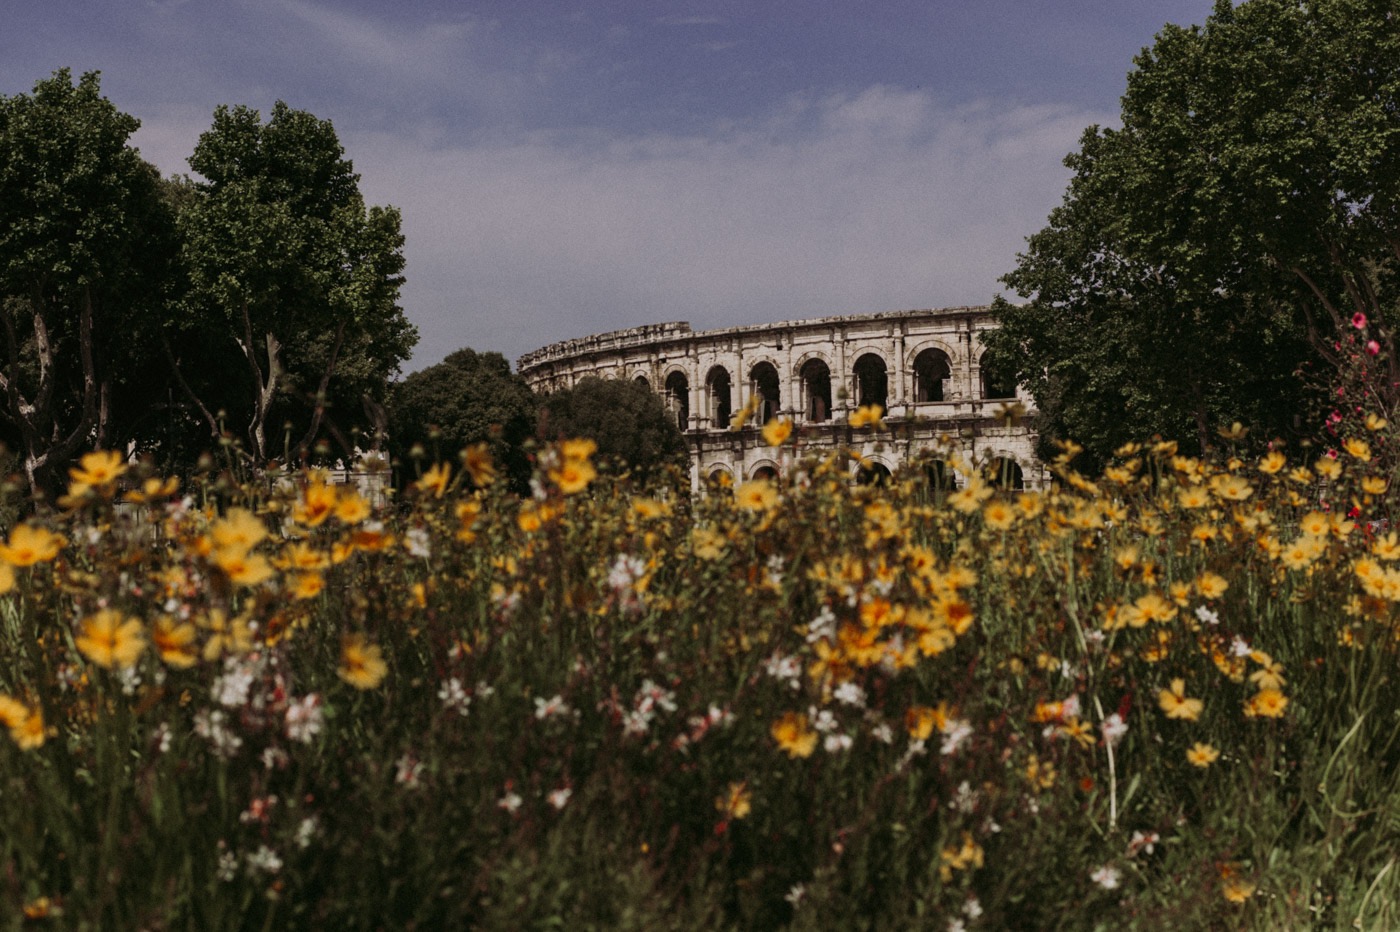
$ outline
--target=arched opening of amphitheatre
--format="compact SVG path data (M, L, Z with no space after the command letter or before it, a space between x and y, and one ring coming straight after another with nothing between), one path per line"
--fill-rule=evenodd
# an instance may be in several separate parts
M888 380L886 362L879 356L873 353L867 353L857 358L853 370L856 382L858 404L862 406L877 405L884 409L888 409Z
M727 369L721 366L714 366L707 375L706 385L711 426L715 429L727 429L733 413L731 387L731 378Z
M649 391L651 390L651 385L649 379L643 375L638 375L632 380L637 384Z
M947 400L946 381L951 377L951 367L947 354L938 349L930 348L919 353L913 362L915 402L941 402Z
M688 381L684 373L677 371L667 376L665 383L665 391L668 408L676 418L679 430L685 431L689 429L689 388Z
M990 462L987 468L988 477L992 485L1005 490L1020 491L1024 489L1024 476L1021 467L1011 457L998 457Z
M932 493L937 497L952 491L956 488L955 473L948 467L947 463L941 460L935 460L924 466L924 477Z
M750 371L750 396L759 400L756 410L755 422L760 425L765 424L779 414L781 405L780 398L779 376L775 367L769 362L759 362Z
M888 485L891 479L891 472L889 468L880 462L868 459L861 462L857 469L855 477L856 482L861 485L870 485L883 486Z
M753 471L750 478L758 480L758 479L776 482L779 477L779 473L776 467L771 464L763 464L756 467Z
M999 362L992 352L988 351L983 354L980 360L979 367L981 374L983 398L988 400L1011 399L1016 398L1016 386L1014 381L1006 377Z
M818 423L827 421L831 412L831 387L830 372L826 363L819 359L811 359L802 366L800 372L804 403L804 417L809 422Z

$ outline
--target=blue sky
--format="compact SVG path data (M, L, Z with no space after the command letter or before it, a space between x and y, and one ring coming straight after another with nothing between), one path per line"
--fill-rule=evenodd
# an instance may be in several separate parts
M516 356L554 340L650 322L687 319L697 329L816 316L987 302L1023 244L1061 199L1068 174L1061 163L1087 125L1114 123L1130 62L1165 23L1203 23L1212 0L659 0L655 2L398 2L307 0L0 0L0 94L23 93L58 67L102 71L105 96L144 123L133 142L167 174L187 171L186 159L218 103L245 104L267 111L278 98L333 122L370 203L397 205L403 211L408 271L401 302L422 336L409 370L432 364L463 345Z

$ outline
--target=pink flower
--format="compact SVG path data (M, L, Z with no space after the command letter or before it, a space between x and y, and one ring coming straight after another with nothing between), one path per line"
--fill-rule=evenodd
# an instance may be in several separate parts
M1353 316L1351 322L1353 327L1359 330L1365 328L1367 324L1367 319L1364 313L1360 312L1356 312Z
M1365 348L1368 355L1374 356L1378 354L1380 350L1380 346L1376 340L1371 340L1366 343Z

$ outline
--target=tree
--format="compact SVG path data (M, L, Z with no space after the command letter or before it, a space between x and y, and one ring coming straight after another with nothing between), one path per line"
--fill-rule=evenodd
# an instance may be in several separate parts
M448 459L472 444L488 443L494 459L513 488L523 493L528 487L530 465L523 445L535 432L536 398L521 376L511 372L510 364L499 352L478 353L466 347L451 354L440 363L411 374L393 388L389 404L390 447L400 459L418 445L430 457Z
M542 437L553 440L577 437L589 438L596 442L599 462L620 465L644 480L671 465L683 468L687 462L687 447L672 413L667 410L661 398L644 385L628 380L607 380L590 376L582 379L571 388L549 394L540 403L539 430Z
M189 165L203 177L179 219L189 288L184 310L167 330L165 348L183 389L214 436L222 430L220 408L244 426L248 452L259 461L272 456L280 420L296 431L280 453L303 456L324 428L333 399L340 399L342 410L382 402L390 379L416 342L416 332L396 304L404 265L399 213L392 208L365 207L351 162L345 156L330 123L278 101L266 125L256 109L217 107L212 128L200 137ZM240 376L198 363L235 349Z
M1089 128L1066 163L1075 173L1065 197L1003 282L1031 300L1020 306L998 301L1001 329L987 338L1036 399L1046 434L1075 437L1101 457L1122 441L1160 432L1205 448L1217 423L1238 419L1251 423L1259 440L1293 435L1306 390L1296 371L1311 360L1340 365L1339 336L1363 319L1386 367L1390 407L1400 398L1393 332L1396 320L1395 279L1400 260L1400 24L1389 0L1248 0L1237 7L1220 0L1204 27L1166 27L1136 60L1123 101L1121 129Z
M0 98L0 311L6 355L0 362L1 413L9 442L16 445L32 490L53 485L63 478L61 470L81 448L125 441L122 415L134 409L122 399L148 390L151 357L142 335L155 326L176 247L172 217L158 191L159 175L127 142L140 121L120 111L100 93L99 73L85 73L75 84L67 68L36 84L32 94Z

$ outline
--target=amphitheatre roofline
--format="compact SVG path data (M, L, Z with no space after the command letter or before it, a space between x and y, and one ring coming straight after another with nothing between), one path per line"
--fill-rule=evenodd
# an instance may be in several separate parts
M966 305L952 307L897 310L861 314L835 315L759 324L749 324L694 332L687 320L650 324L610 331L552 343L523 355L517 361L517 371L522 372L540 364L589 354L672 342L701 340L793 329L917 318L966 314L981 314L990 312L990 305Z

